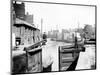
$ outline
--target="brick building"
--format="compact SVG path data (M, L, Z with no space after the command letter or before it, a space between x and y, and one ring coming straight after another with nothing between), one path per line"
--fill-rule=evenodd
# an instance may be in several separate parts
M15 3L13 3L14 10L16 15L16 18L18 18L22 20L25 20L25 4L23 3L20 4L16 3L16 0Z

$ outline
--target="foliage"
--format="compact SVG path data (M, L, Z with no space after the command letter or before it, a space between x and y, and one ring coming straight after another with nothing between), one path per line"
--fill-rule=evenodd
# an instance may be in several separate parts
M93 39L95 36L95 28L92 27L92 25L85 25L84 29L83 29L85 34L85 38Z

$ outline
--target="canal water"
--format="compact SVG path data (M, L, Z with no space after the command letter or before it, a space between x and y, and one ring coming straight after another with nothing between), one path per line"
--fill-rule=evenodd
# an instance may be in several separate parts
M85 45L86 51L84 52L80 52L80 54L77 66L76 65L76 70L90 69L94 69L96 64L94 63L96 62L95 59L96 59L95 54L95 45Z
M69 43L60 42L52 41L49 39L48 38L47 43L43 48L42 53L42 62L44 67L46 67L52 63L52 65L51 68L52 66L52 71L59 71L59 60L58 47L60 46L69 45ZM86 51L85 52L81 52L79 58L78 63L76 67L76 70L86 69L90 69L93 67L90 67L95 65L95 45L85 45L86 49Z

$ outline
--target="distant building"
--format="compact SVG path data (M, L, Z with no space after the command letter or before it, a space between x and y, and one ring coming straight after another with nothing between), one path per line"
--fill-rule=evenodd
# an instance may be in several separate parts
M30 15L27 11L27 14L25 16L25 21L31 24L33 24L33 15Z
M62 34L59 32L57 35L57 40L62 40Z
M59 33L59 30L50 30L52 31L48 31L48 37L51 38L57 38Z
M48 31L48 38L52 38L52 31Z
M14 10L16 15L16 18L18 18L22 20L25 20L25 4L23 3L20 4L16 3L16 0L15 3L13 3Z
M57 36L59 32L59 30L53 30L53 37L56 38L57 38Z
M68 39L67 38L68 34L67 36L68 32L69 34L68 30L64 29L62 29L62 40Z

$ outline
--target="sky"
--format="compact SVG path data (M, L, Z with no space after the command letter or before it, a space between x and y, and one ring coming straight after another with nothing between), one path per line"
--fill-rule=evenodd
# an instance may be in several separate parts
M84 28L85 24L88 24L93 26L95 23L95 7L83 6L67 5L55 4L51 4L37 3L33 3L25 2L25 11L28 12L30 13L28 14L33 14L34 16L34 23L36 26L37 27L41 30L41 19L43 19L43 21L42 28L43 32L47 32L51 30L56 30L57 28L60 32L63 29L71 29L78 28L78 23L80 28Z

